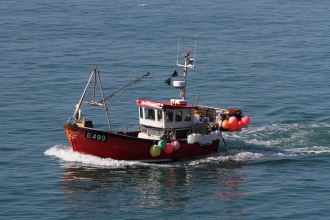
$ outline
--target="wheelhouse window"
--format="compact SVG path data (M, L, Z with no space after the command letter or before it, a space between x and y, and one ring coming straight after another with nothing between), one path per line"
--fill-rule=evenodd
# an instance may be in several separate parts
M161 122L162 120L163 122L163 114L162 110L157 110L157 120Z
M140 107L140 118L143 118L143 109L144 108Z
M165 113L166 122L173 122L173 117L174 113L173 110L166 110Z
M182 121L182 110L176 110L175 121L179 122Z
M186 109L184 110L183 111L183 115L184 121L191 121L192 117L191 118L192 113L192 109Z
M148 108L144 108L145 118L145 119L154 120L155 120L155 110L153 109Z

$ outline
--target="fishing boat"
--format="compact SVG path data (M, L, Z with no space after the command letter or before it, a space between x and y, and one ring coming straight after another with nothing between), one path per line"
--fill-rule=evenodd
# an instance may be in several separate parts
M188 159L205 156L217 152L221 141L226 145L221 132L228 132L239 131L250 123L249 116L243 116L241 110L236 108L224 109L200 105L188 104L186 101L186 86L188 69L192 68L197 69L194 58L190 58L190 51L183 52L184 60L184 64L176 63L177 67L182 67L183 71L182 80L172 82L173 87L177 88L180 92L180 98L170 98L166 101L157 101L141 99L136 101L137 111L137 117L139 117L139 124L133 125L127 125L126 130L118 131L112 130L106 101L126 89L148 76L149 72L108 96L104 95L99 71L97 67L93 69L86 86L73 114L63 126L67 137L72 147L73 151L96 156L102 158L109 158L117 160L137 161L154 163ZM82 117L81 110L82 104L87 104L104 108L109 130L102 130L93 127L93 121ZM94 85L92 99L87 101L85 99L88 88L93 81ZM95 97L96 86L99 86L102 99L98 101ZM171 83L171 78L178 76L177 70L165 82L170 85ZM200 99L196 94L196 100Z

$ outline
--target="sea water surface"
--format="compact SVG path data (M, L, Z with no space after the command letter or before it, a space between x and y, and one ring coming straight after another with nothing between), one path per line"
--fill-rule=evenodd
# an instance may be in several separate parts
M0 46L1 50L0 111L1 126L0 149L0 219L193 219L326 219L330 214L330 115L329 96L330 44L330 1L285 0L210 1L132 1L38 0L32 1L2 0L0 4ZM139 123L135 99L146 99L164 101L179 97L179 91L163 83L176 69L181 77L182 69L175 66L177 59L182 62L181 53L189 49L195 57L197 69L188 71L187 101L194 104L196 93L200 96L199 104L223 108L239 108L251 118L251 124L241 131L224 134L229 152L221 142L219 152L204 158L163 164L151 164L104 159L72 152L62 126L73 113L93 68L97 66L100 70L105 93L110 94L149 71L151 75L129 89L108 101L111 123L114 130L125 129L126 125ZM101 109L92 110L90 114L83 110L83 115L93 120L95 126L107 128L105 115Z

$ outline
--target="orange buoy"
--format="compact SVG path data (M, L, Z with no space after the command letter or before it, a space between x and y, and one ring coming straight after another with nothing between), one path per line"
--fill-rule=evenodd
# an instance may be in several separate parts
M221 123L222 128L227 129L229 128L229 124L228 120L223 120L222 125Z

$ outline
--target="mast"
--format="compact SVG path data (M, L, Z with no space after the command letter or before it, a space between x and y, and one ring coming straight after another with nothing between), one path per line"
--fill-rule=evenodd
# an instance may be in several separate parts
M187 78L188 68L198 69L194 65L194 59L190 59L189 57L190 55L190 51L187 51L183 54L185 58L185 62L184 65L182 65L178 63L176 65L179 67L184 67L183 73L183 77L184 81L182 82L184 82L182 88L178 87L176 88L180 89L180 96L184 99L182 100L186 100L185 96L186 92L186 86Z
M186 91L186 80L188 71L187 66L189 58L188 58L190 54L190 51L186 51L188 52L185 52L185 63L183 73L184 83L185 87L181 89L180 94L183 99L183 100L187 100L185 99Z

